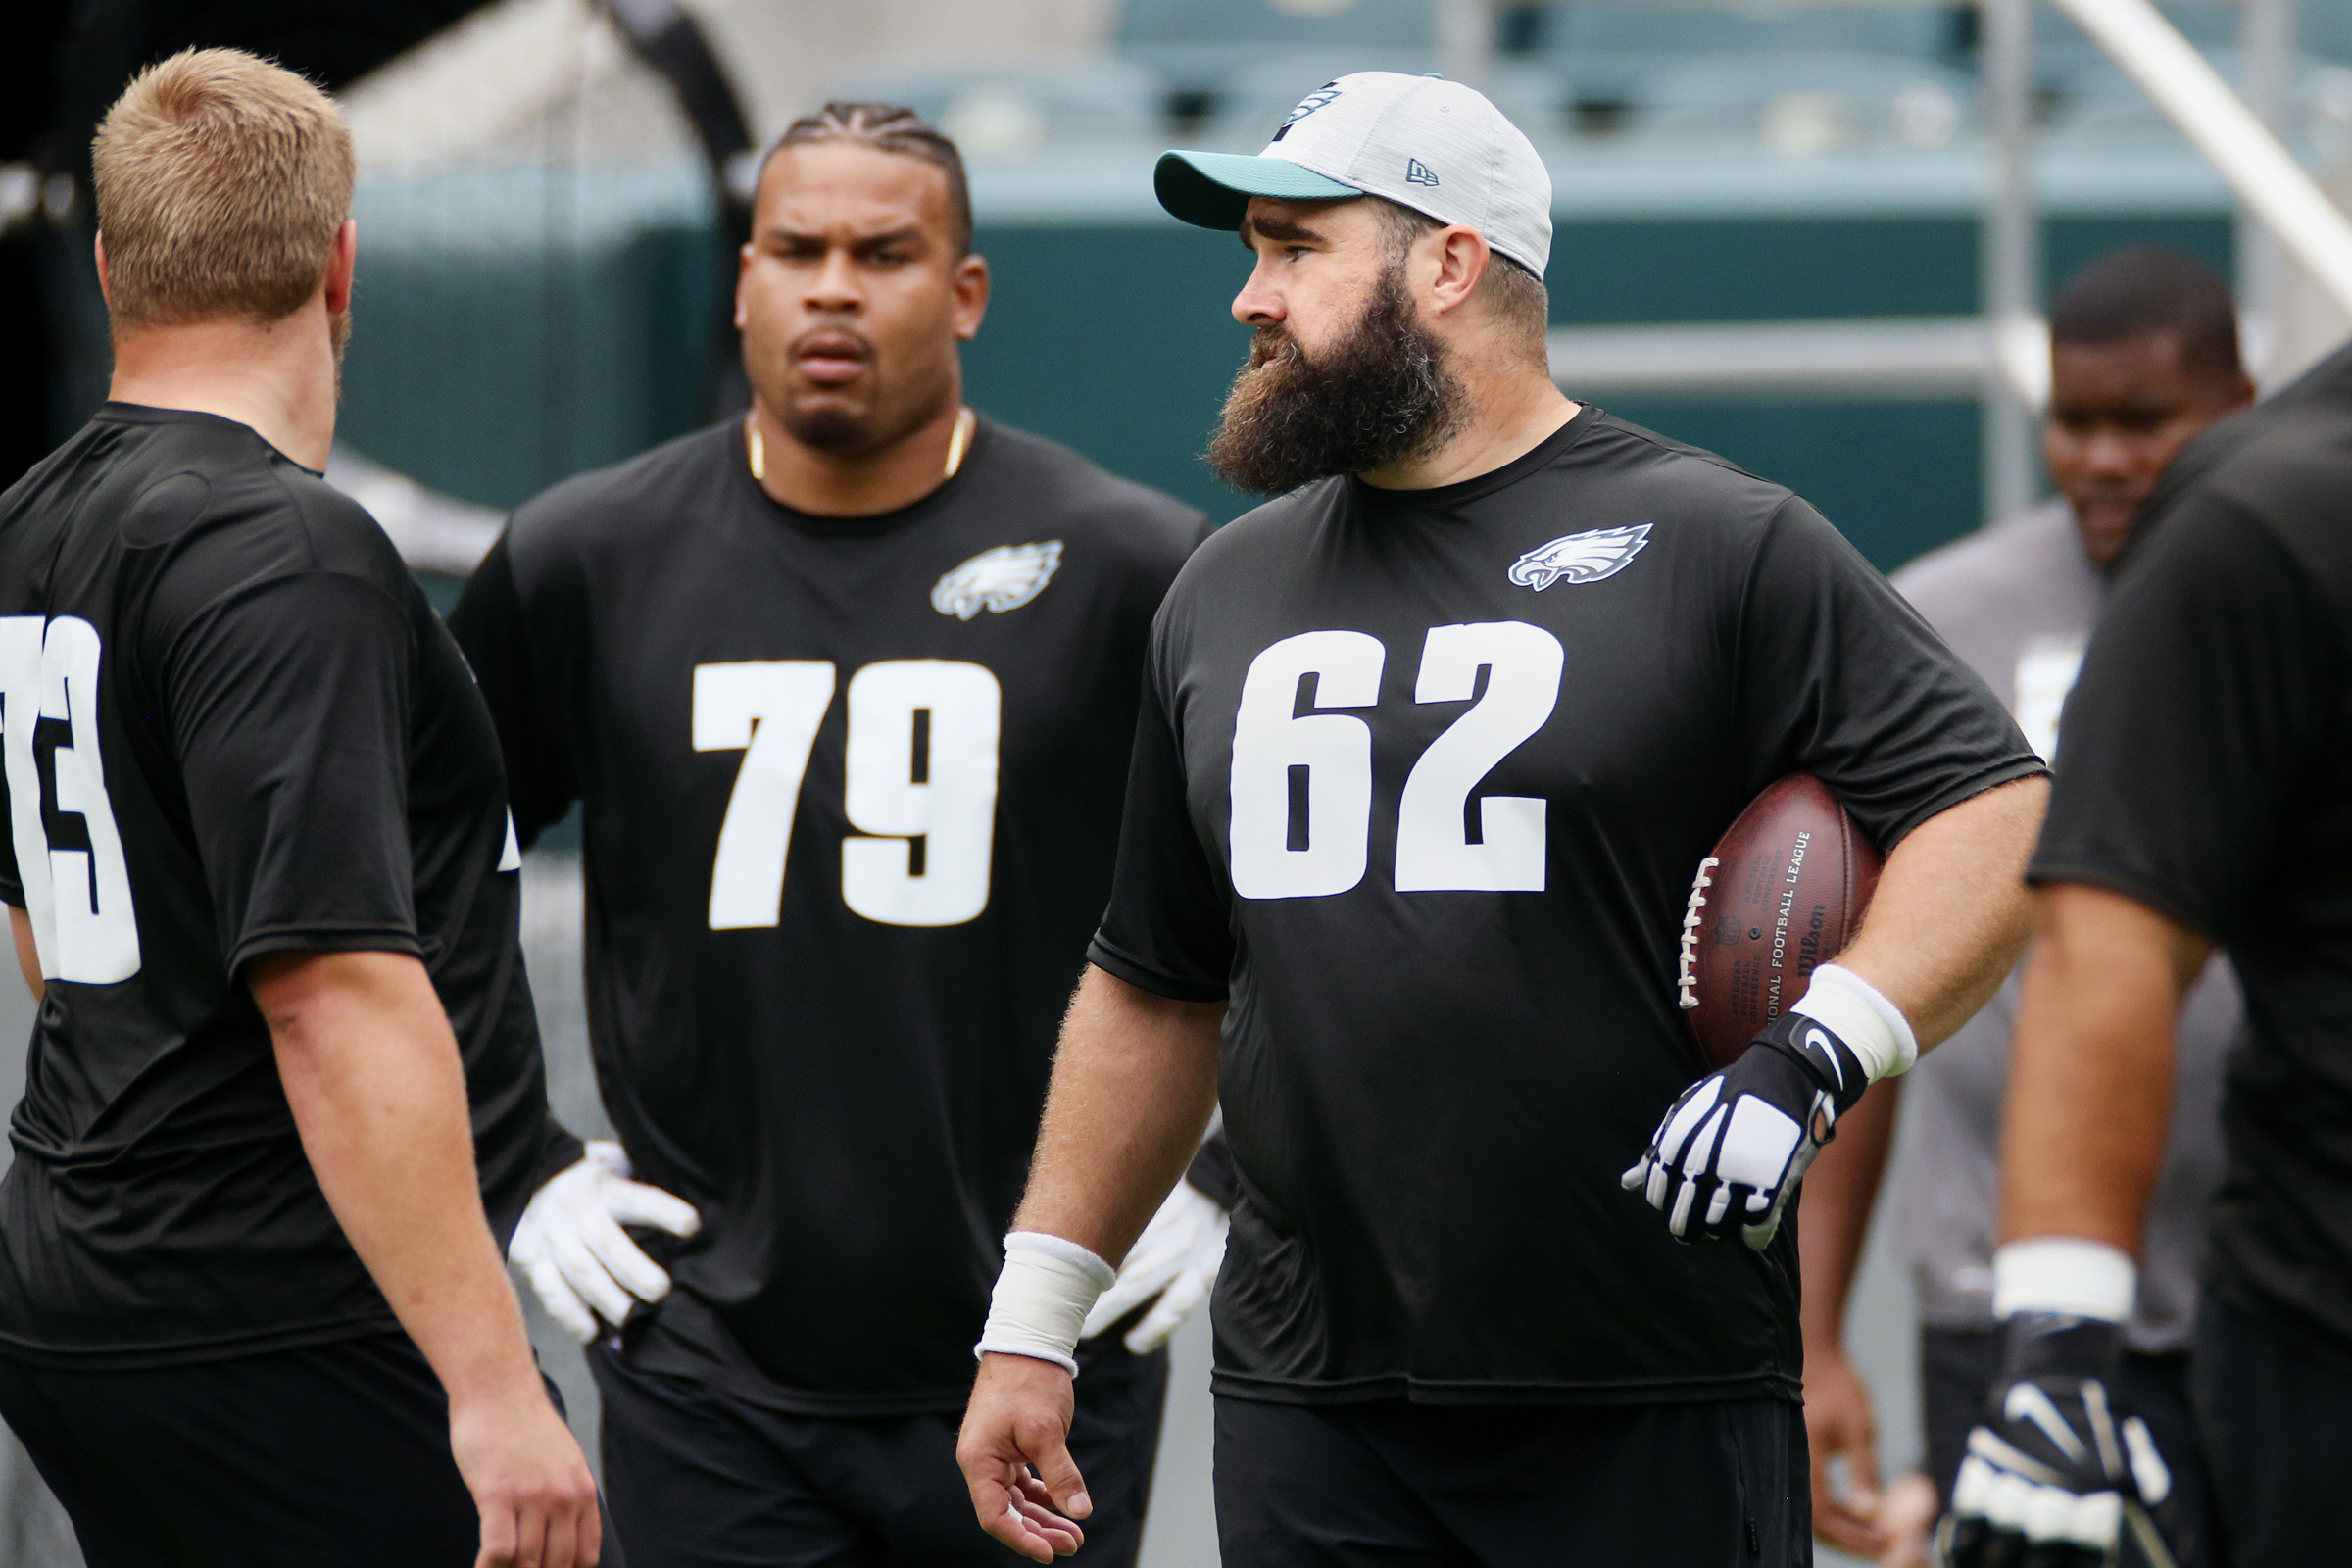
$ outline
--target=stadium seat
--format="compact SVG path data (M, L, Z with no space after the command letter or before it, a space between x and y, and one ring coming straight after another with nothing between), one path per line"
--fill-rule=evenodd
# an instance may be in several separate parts
M1587 129L1613 129L1636 103L1642 83L1665 70L1712 59L1742 61L1777 54L1859 54L1953 64L1967 41L1961 13L1947 5L1822 6L1765 10L1648 5L1566 3L1543 16L1533 55L1566 78Z
M1202 134L1202 146L1220 150L1254 151L1263 146L1296 106L1315 88L1339 76L1365 71L1391 71L1417 74L1432 69L1427 51L1338 46L1263 53L1214 82L1214 107Z
M1782 155L1810 155L1855 145L1933 147L1951 143L1973 119L1974 80L1929 60L1896 56L1791 51L1698 60L1659 70L1638 81L1627 131L1648 140L1755 145Z
M2034 61L2036 75L2054 99L2067 91L2067 83L2110 59L2066 14L2053 5L2034 7ZM2239 38L2242 17L2239 6L2199 0L2195 3L2159 5L2160 12L2191 42L2210 57L2221 51L2233 49Z
M1251 61L1219 82L1215 91L1216 108L1200 137L1200 146L1215 150L1253 151L1261 148L1298 103L1316 87L1346 74L1377 70L1421 74L1432 67L1427 53L1364 48L1297 51ZM1557 74L1532 61L1497 61L1486 92L1547 157L1558 152L1566 133L1567 87Z
M1118 28L1118 52L1156 69L1176 91L1201 99L1220 91L1234 74L1268 58L1270 51L1364 51L1424 60L1434 45L1432 0L1125 0Z
M896 64L837 80L829 96L905 104L949 134L972 162L1019 160L1046 149L1128 150L1159 143L1167 88L1153 71L1137 61L1091 55L1027 55L948 59Z
M2180 133L2140 86L2114 61L2100 56L2062 78L2056 110L2048 133L2053 138L2078 143L2122 143L2169 140ZM2307 142L2325 163L2341 159L2352 147L2352 69L2302 55L2291 64L2288 78L2293 87L2282 129L2288 143ZM2241 52L2232 46L2206 50L2207 57L2228 82L2243 90Z

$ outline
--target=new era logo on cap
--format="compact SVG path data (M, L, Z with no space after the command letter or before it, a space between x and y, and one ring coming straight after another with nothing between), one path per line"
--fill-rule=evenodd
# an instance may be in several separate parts
M1174 151L1162 155L1153 181L1162 206L1178 219L1208 228L1237 229L1252 195L1308 202L1377 194L1445 223L1479 229L1493 249L1541 277L1546 267L1551 236L1549 174L1531 143L1488 99L1469 87L1438 77L1366 71L1327 82L1301 100L1258 156Z

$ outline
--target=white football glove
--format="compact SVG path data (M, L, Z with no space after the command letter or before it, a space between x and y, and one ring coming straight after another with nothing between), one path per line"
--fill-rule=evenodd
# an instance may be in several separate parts
M1128 1351L1145 1355L1162 1347L1184 1320L1204 1300L1220 1270L1229 1227L1228 1211L1188 1182L1180 1180L1144 1231L1117 1273L1114 1283L1099 1298L1083 1323L1080 1339L1094 1338L1149 1300L1156 1302L1122 1339Z
M1668 1229L1677 1242L1737 1235L1759 1251L1770 1243L1800 1179L1833 1133L1835 1121L1857 1102L1870 1080L1852 1049L1830 1029L1804 1014L1790 1012L1767 1024L1732 1065L1690 1086L1667 1112L1643 1156L1622 1176L1622 1185L1667 1215Z
M701 1226L698 1212L680 1198L633 1180L627 1154L615 1141L590 1141L582 1159L547 1181L532 1198L510 1242L508 1261L525 1277L549 1315L584 1344L598 1337L598 1317L617 1328L638 1301L657 1302L671 1290L671 1278L623 1232L624 1223L647 1226L682 1238L694 1236Z
M2119 1324L2059 1314L2031 1312L2014 1315L2006 1323L2005 1366L1981 1420L1971 1433L1938 1542L1940 1561L1952 1568L2027 1563L2042 1568L2099 1568L2117 1562L2119 1544L2129 1535L2145 1562L2167 1568L2178 1560L2169 1538L2172 1476L2143 1419L2110 1394L2124 1354Z

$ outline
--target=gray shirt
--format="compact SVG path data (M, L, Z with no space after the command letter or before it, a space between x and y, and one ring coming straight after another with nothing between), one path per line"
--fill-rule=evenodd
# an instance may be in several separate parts
M1906 1130L1893 1174L1898 1232L1916 1282L1923 1322L1936 1329L1990 1330L1991 1254L1997 1227L1998 1139L2022 964L1985 1007L1908 1074ZM2074 682L2100 603L2101 587L2063 501L2047 504L1923 557L1894 575L1895 585L2009 706L2032 745L2055 762L2059 710ZM2176 1089L2167 1147L2148 1212L2137 1300L2126 1337L2134 1349L2157 1352L2185 1350L2190 1333L2206 1210L2223 1169L2219 1114L2223 1062L2241 1016L2237 987L2226 961L2216 958L2187 1000L2178 1037Z

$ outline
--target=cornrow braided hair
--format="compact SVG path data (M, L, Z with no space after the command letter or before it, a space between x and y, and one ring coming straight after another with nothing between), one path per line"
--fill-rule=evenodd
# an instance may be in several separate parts
M971 200L963 162L955 143L908 107L877 102L833 101L794 122L770 148L767 157L793 145L843 141L881 152L920 159L940 169L948 179L951 209L952 239L957 257L969 253L973 226Z

